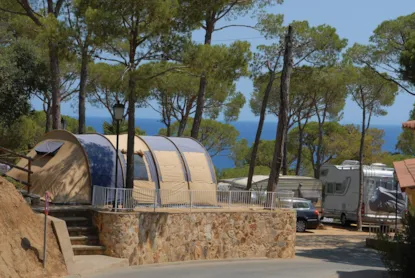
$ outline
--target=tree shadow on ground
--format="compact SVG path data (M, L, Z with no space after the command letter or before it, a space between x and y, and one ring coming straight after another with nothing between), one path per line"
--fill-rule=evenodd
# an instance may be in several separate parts
M297 256L323 260L329 262L346 264L363 266L376 267L384 267L377 252L373 249L365 248L363 242L340 242L335 239L327 238L324 245L318 246L318 245L311 247L311 243L307 242L307 244L301 245L296 245L300 247L299 247L296 253ZM304 250L301 246L306 247Z
M359 271L353 271L349 272L343 271L337 271L338 278L388 278L390 277L387 271L385 270L363 270Z

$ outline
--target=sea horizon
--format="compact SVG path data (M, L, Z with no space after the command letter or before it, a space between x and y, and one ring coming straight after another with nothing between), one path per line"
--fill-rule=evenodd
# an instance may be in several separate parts
M397 139L402 130L401 125L383 124L372 124L371 127L384 130L384 138L383 136L384 143L382 147L382 151L395 152L395 146L397 142ZM229 122L239 131L239 139L245 138L250 146L254 141L257 129L258 121L242 121ZM157 135L159 130L165 127L163 123L159 119L149 118L136 118L136 126L145 131L147 135ZM229 156L229 151L224 151L213 157L212 158L214 164L217 169L234 168L235 166L232 160ZM277 121L265 121L261 138L263 140L274 140L276 135ZM102 126L105 121L110 121L111 117L98 116L86 117L86 124L94 128L99 133L103 133L103 129Z

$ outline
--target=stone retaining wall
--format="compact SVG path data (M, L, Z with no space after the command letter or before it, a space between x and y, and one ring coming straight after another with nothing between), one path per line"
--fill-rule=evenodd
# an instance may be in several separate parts
M106 247L106 255L128 259L131 266L135 265L181 261L238 258L257 258L261 257L274 258L293 258L295 254L295 239L296 215L294 211L281 209L270 212L245 211L241 212L185 212L181 213L159 212L141 212L121 213L94 211L94 223L99 231L100 243Z

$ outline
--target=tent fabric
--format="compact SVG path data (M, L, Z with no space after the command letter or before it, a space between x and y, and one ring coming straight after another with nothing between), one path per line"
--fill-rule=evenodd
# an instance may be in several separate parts
M42 143L35 147L35 152L36 150L37 154L50 154L55 155L55 154L61 147L64 143L65 142L57 141L46 141Z
M46 191L50 192L51 201L57 203L90 203L91 189L91 179L88 160L85 152L82 146L74 135L68 132L61 130L55 130L44 135L39 144L26 155L33 158L31 170L33 171L31 178L31 192L44 197ZM55 156L43 155L39 155L36 151L36 147L44 144L46 142L61 142L62 144ZM7 175L17 180L27 182L27 173L14 168L7 172ZM16 165L27 169L28 167L26 159L21 159Z
M204 154L202 153L193 153L187 152L183 154L189 164L189 168L192 178L192 182L196 182L195 183L199 182L214 183L211 177L210 169L207 161Z
M188 160L188 156L184 154L203 154L204 156L205 163L202 164L209 166L206 169L210 175L210 178L206 178L205 182L217 183L216 178L216 174L214 168L213 163L209 155L203 146L192 138L170 137L169 140L172 141L182 155L184 160L185 166L188 170L189 176L189 182L193 181L193 175L190 169L189 165L195 166ZM201 178L195 177L196 180Z
M46 134L35 148L28 155L33 158L31 179L32 185L31 189L33 193L44 196L45 191L51 192L52 202L59 203L91 203L94 185L110 188L123 188L125 183L127 166L126 159L128 136L124 134L119 135L119 153L116 152L117 135L90 134L76 135L63 130L57 130ZM212 162L206 150L196 141L190 138L169 138L161 136L135 136L134 149L135 170L134 185L132 196L126 196L127 192L120 189L118 197L120 201L129 201L132 197L135 202L143 204L153 204L155 200L161 205L177 205L194 203L200 205L216 205L216 178ZM11 169L5 174L17 180L27 181L27 173L16 169ZM28 168L27 161L23 159L18 162L18 166ZM115 195L111 193L108 200L113 202ZM115 177L116 162L119 176ZM190 196L189 190L199 191ZM54 157L47 154L55 152ZM206 194L206 190L214 192Z
M148 146L153 156L158 175L160 192L160 201L162 205L182 203L189 203L188 194L183 194L183 191L187 191L189 187L187 180L187 173L180 154L175 145L168 139L162 136L157 136L153 137L147 136L139 136Z
M92 182L92 186L114 187L123 188L123 174L121 162L117 155L116 150L108 139L98 134L84 134L82 135L75 135L83 147L87 154L91 173ZM115 170L115 162L116 158L118 165L118 174L117 181L116 183Z

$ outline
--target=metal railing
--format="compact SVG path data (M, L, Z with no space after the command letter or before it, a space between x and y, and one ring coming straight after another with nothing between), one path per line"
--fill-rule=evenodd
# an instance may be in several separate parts
M111 188L98 186L94 186L93 191L92 203L95 208L122 210L133 210L139 208L148 208L156 210L157 208L170 209L178 209L182 208L197 209L229 209L248 208L268 209L283 208L292 208L292 203L291 199L294 195L292 191L282 192L271 192L239 191L215 191L187 190L177 191L160 189L162 190L142 189L136 188L132 189L120 188Z
M0 158L5 158L6 160L2 159L0 159L0 163L3 164L7 165L11 167L27 173L27 181L23 181L10 177L20 183L27 186L27 192L30 193L31 185L31 175L33 174L32 167L33 158L25 155L20 154L5 148L1 147L0 148L0 154L2 154ZM12 161L17 158L26 159L27 161L27 168L18 166L14 163L7 161L7 159L11 159L11 161ZM4 173L0 173L1 176L9 177Z
M373 224L369 224L368 227L369 237L374 238L378 237L380 235L387 236L385 235L390 236L396 234L397 231L398 233L400 229L400 225L399 224L396 230L395 225L385 225Z

